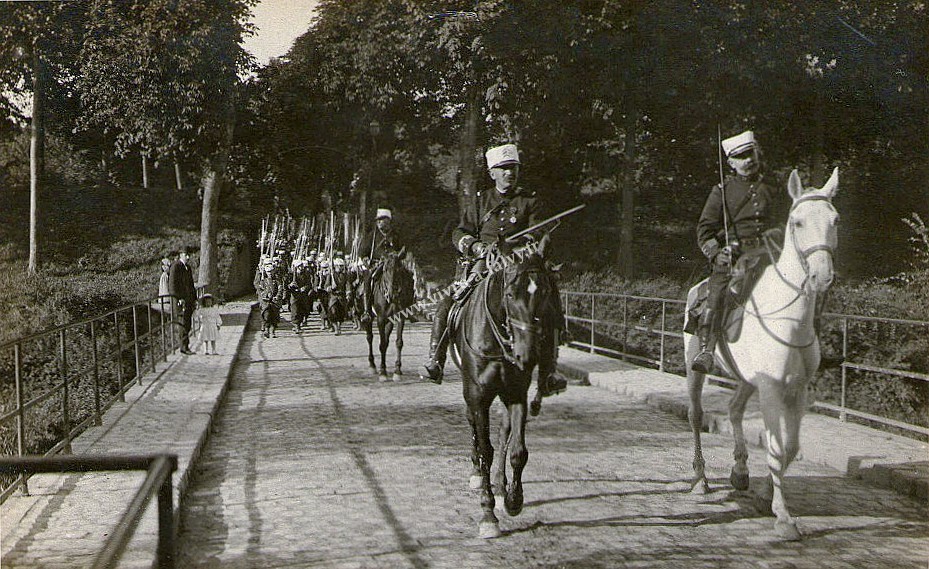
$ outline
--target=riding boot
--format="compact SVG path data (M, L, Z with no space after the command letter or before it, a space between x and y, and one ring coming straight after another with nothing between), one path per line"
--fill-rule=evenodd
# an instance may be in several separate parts
M370 282L368 280L363 288L363 305L364 309L363 313L360 317L360 321L364 323L371 321L372 307L371 297L372 293Z
M434 383L441 384L443 379L444 367L446 361L448 340L447 325L448 314L450 307L450 299L439 301L433 323L430 341L430 347L429 356L424 365L426 375L420 374L422 379L428 379Z
M717 341L719 324L718 309L708 307L701 319L698 332L700 339L701 351L694 359L691 365L691 369L696 372L706 374L710 373L714 366L714 354Z
M538 388L543 398L561 393L567 389L567 380L557 371L557 363L558 351L557 346L559 337L557 329L553 334L542 339L542 344L539 357L538 378Z

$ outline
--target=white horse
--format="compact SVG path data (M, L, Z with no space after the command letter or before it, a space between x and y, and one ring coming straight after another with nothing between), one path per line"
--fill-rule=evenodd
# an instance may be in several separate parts
M785 471L798 453L800 423L805 410L807 385L820 364L820 345L814 329L814 315L817 296L825 293L833 281L833 255L837 242L837 224L839 216L831 202L838 189L838 167L822 189L803 189L796 169L790 174L788 190L793 202L786 226L783 250L776 262L764 270L745 305L743 326L737 341L730 343L721 338L716 354L718 361L740 382L728 406L735 441L734 464L730 477L733 488L745 491L749 485L747 454L742 422L747 401L757 388L766 430L767 460L771 476L771 509L776 516L775 529L785 539L800 539L800 533L786 506L782 488ZM691 361L700 350L699 337L684 333L685 356L690 397L689 417L694 437L694 493L701 494L709 491L701 445L702 408L700 400L705 376L690 369ZM695 286L688 295L688 307L692 304L698 292Z

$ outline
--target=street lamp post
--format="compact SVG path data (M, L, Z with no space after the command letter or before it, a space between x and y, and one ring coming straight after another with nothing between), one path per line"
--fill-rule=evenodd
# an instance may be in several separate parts
M361 219L367 220L367 205L368 195L372 193L372 181L374 177L376 160L377 159L376 144L377 138L380 133L380 123L375 119L369 123L369 132L371 136L371 153L367 183L360 197L359 212Z

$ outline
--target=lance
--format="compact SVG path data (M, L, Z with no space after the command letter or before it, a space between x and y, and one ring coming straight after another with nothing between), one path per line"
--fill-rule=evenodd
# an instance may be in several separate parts
M548 218L507 238L505 241L509 243L514 242L525 235L533 232L553 222L557 221L586 207L586 204L582 204L564 211Z
M725 235L726 247L730 248L728 226L728 217L725 188L725 182L723 168L723 162L721 138L721 128L718 122L717 126L718 142L718 158L722 206L723 222Z

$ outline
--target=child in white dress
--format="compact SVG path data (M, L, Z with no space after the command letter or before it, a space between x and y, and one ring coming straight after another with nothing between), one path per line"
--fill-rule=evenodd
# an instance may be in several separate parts
M204 344L204 350L206 355L217 355L216 346L222 321L218 306L214 306L212 294L204 294L199 301L200 307L197 311L197 318L200 325L199 339Z

